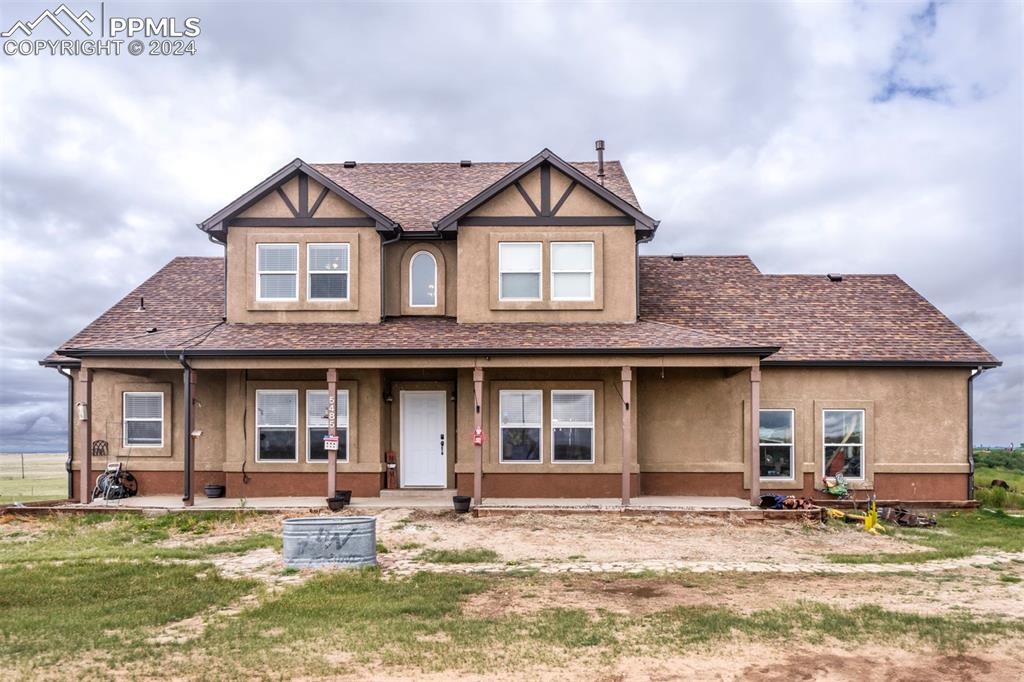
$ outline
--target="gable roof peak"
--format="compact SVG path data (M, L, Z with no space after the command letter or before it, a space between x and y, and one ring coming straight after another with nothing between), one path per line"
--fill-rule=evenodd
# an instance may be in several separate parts
M225 243L229 220L233 217L258 201L266 194L273 191L297 175L304 175L315 180L360 210L375 221L378 230L385 232L400 232L401 225L352 193L297 156L293 161L286 164L226 206L202 222L197 224L198 228L215 240Z
M635 220L637 232L646 238L652 237L659 223L628 201L613 192L605 186L563 159L545 146L541 151L520 165L433 224L436 231L446 231L457 229L459 220L502 191L516 182L542 164L546 163L557 169L577 184L595 194Z

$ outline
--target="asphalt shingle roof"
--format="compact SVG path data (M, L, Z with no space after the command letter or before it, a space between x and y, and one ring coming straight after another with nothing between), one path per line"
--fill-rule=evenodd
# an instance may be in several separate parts
M841 281L833 282L825 275L762 275L747 256L725 257L686 257L679 261L669 257L641 257L641 316L713 333L743 337L753 345L765 343L782 347L766 361L835 362L919 362L989 364L999 361L897 275L844 275Z
M474 162L471 166L463 167L458 163L439 163L357 163L355 167L347 168L342 164L310 164L316 169L363 201L398 223L407 231L433 230L433 223L461 206L495 182L522 165L515 162ZM619 161L605 161L605 187L638 209L639 203ZM571 165L597 182L597 162L572 162Z
M716 350L782 348L767 361L995 363L995 358L898 277L891 275L847 275L842 282L831 282L823 275L763 275L746 256L734 257L641 257L641 320L635 324L548 324L514 323L460 324L450 318L414 317L392 318L381 324L333 324L227 323L223 321L223 260L219 258L177 257L46 359L55 362L61 353L129 351L135 353L219 352L268 353L306 352L437 354L480 351L533 352L712 352ZM140 297L145 299L145 310L139 310Z

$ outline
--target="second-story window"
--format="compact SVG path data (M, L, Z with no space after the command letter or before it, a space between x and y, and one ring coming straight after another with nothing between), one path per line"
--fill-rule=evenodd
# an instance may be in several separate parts
M263 300L297 300L298 296L297 282L298 274L298 244L257 244L257 273L258 299Z
M504 242L499 244L499 300L541 300L542 247L541 243L525 242Z
M437 303L437 265L434 256L426 251L420 251L413 256L410 262L409 289L410 295L410 307L435 307Z
M307 296L309 300L348 300L349 284L349 245L342 243L338 244L309 244L307 258L308 280Z
M594 242L553 242L550 247L551 251L551 300L594 300Z

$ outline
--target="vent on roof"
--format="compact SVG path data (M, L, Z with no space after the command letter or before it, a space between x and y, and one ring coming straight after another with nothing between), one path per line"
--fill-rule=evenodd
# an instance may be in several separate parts
M472 165L472 161L467 159L465 159L460 161L460 166L465 168L473 166Z
M145 310L144 297L140 296L139 301L138 307L135 310L135 312L145 312Z
M843 275L838 273L830 273L826 275L828 279L833 282L843 282Z
M595 141L595 148L597 152L598 166L597 176L601 184L604 185L605 170L604 167L604 159L605 141L600 139Z
M674 261L683 261L684 259L684 255L680 253L673 253L670 258Z
M343 163L343 167L346 168L355 168L357 164L356 161L344 161Z

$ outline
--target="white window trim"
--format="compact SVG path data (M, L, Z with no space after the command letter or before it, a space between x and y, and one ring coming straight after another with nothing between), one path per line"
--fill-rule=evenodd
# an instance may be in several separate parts
M256 246L256 268L257 272L256 277L256 300L261 301L298 301L298 269L291 271L265 271L259 269L259 253L261 248L265 246L277 247L284 246L290 246L295 248L296 269L299 267L299 245L296 243L271 243L258 243ZM270 275L292 275L295 280L295 287L296 295L293 297L261 297L261 276L265 274Z
M294 451L292 459L261 459L260 452L259 431L261 427L259 423L259 415L258 411L259 397L262 394L289 394L295 396L296 406L296 422L299 418L298 401L298 390L276 389L258 389L255 391L254 404L254 420L255 436L254 440L255 452L255 461L260 463L277 464L293 464L299 462L298 453L298 438L299 428L298 423L291 425L282 425L266 426L266 428L294 428L295 432L295 442Z
M543 423L544 419L543 412L543 390L506 389L498 391L499 449L499 463L534 465L542 464L544 460L544 432ZM540 420L535 424L522 423L505 425L501 424L501 401L503 393L523 393L536 394L540 396ZM503 430L506 428L537 429L539 434L539 456L537 460L504 460L504 445Z
M309 424L309 414L308 409L310 393L327 393L326 389L321 390L317 389L307 389L305 393L306 402L305 406L306 462L313 464L327 464L329 460L312 460L310 456L311 452L311 442L310 431L314 428L325 428L323 427L314 427ZM344 426L336 426L336 430L344 429L346 432L344 458L342 458L340 449L337 459L338 462L348 462L350 441L349 437L350 431L350 421L347 414ZM346 401L350 400L349 391L346 389L336 389L336 395L346 394ZM349 409L351 411L351 403L348 401ZM336 424L338 415L336 411Z
M153 391L124 391L122 395L122 446L130 448L160 448L164 447L164 396L163 392ZM142 421L159 421L161 425L161 435L159 444L132 444L128 443L128 430L127 425L129 421L141 422ZM161 416L158 418L129 418L127 415L127 395L152 396L159 396L160 400L160 410Z
M418 250L412 257L409 262L409 271L408 275L409 287L409 306L415 308L435 308L439 305L438 276L438 265L437 260L431 252L424 250ZM429 256L433 264L433 272L434 276L433 280L434 300L434 304L417 304L413 302L414 294L412 272L414 262L420 255L425 255Z
M551 271L550 275L551 297L551 301L593 301L595 297L595 269L594 265L595 255L595 244L591 241L582 241L574 242L560 241L550 243L550 255ZM580 245L585 244L590 245L591 249L591 261L589 269L581 270L562 269L558 270L555 269L553 252L556 245ZM590 274L590 294L586 297L561 297L555 295L555 279L557 274Z
M822 427L821 438L822 448L821 452L822 474L823 478L829 475L825 471L826 459L825 455L826 451L826 447L856 447L860 449L860 466L861 476L857 477L845 476L848 481L864 481L866 477L866 457L867 425L866 412L864 409L854 408L847 409L841 408L832 408L828 409L822 409L822 415L821 419ZM840 444L836 443L825 443L825 436L826 422L825 415L830 412L859 412L862 416L862 441L859 443Z
M795 417L795 410L791 408L778 408L776 409L763 409L759 410L759 415L768 412L786 412L790 414L790 428L792 441L788 443L766 443L760 441L760 419L759 422L759 437L757 459L758 457L758 472L760 472L760 446L776 447L787 446L790 448L790 476L759 476L760 480L765 481L790 481L795 480L796 476L795 438L796 434Z
M307 243L307 277L306 300L310 302L345 302L350 300L351 296L351 247L349 242L328 242L326 243ZM313 270L308 266L311 262L311 254L312 248L319 246L344 247L346 251L346 259L348 263L348 267L344 270ZM346 296L341 298L312 297L311 293L312 289L312 274L342 274L346 275Z
M543 242L527 242L511 241L509 242L499 242L498 247L498 284L499 290L498 295L500 301L539 301L543 300ZM540 264L538 270L524 270L504 271L501 267L501 252L505 245L511 245L522 246L526 245L537 246ZM536 274L538 281L538 297L508 297L504 296L503 287L503 274Z
M585 465L596 463L596 412L597 408L595 391L591 389L552 389L550 393L550 406L551 414L550 441L552 446L551 459L552 464L576 465L580 464ZM556 428L589 428L591 435L591 458L587 460L555 460L555 441L554 432ZM592 407L594 411L591 423L574 423L570 426L557 426L554 421L554 398L556 394L590 394Z

